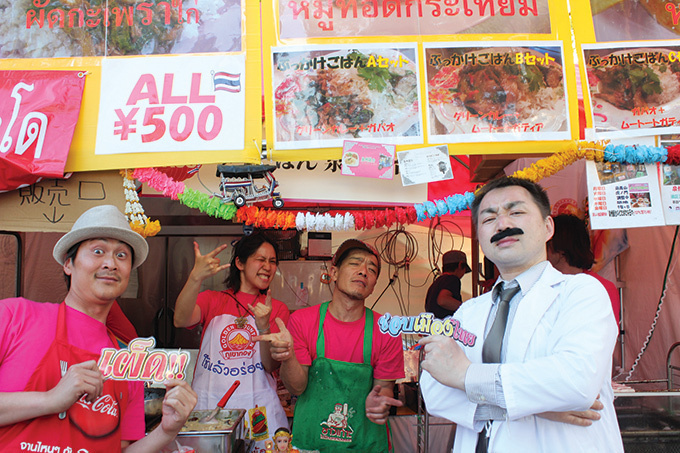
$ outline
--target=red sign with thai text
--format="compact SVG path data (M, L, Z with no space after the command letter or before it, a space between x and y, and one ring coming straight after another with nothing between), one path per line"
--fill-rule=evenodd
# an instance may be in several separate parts
M77 71L0 71L0 191L6 191L34 183L44 177L62 178L66 161L80 110L85 80L85 76Z

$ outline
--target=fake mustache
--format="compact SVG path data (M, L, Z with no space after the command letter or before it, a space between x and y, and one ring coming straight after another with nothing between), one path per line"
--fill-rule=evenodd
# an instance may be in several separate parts
M490 239L490 242L493 243L501 240L507 237L511 236L524 234L523 230L520 228L514 227L516 228L509 228L502 231L493 235Z

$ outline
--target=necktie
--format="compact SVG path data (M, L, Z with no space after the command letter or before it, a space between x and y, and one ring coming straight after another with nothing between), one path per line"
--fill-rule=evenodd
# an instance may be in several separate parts
M518 285L511 288L503 288L501 292L495 319L483 344L482 357L484 363L501 363L501 349L507 322L510 301L520 289Z
M505 332L509 310L509 302L516 294L520 289L519 285L511 288L502 288L495 319L483 344L482 357L484 363L501 363L501 349ZM486 453L488 448L487 427L486 425L479 434L476 450L476 453Z

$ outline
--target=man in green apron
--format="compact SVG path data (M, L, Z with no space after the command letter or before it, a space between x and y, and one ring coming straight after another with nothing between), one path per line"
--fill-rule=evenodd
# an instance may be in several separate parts
M379 253L371 246L354 238L344 242L335 253L330 271L331 280L334 285L331 301L292 313L287 327L277 320L282 332L263 336L261 340L271 341L271 357L282 362L281 377L288 390L295 395L299 395L294 413L292 443L299 449L325 452L358 451L365 453L384 453L389 451L387 420L391 406L402 406L401 402L393 398L394 381L404 376L404 369L401 339L381 333L376 325L379 315L364 306L365 299L372 294L379 274L381 265Z

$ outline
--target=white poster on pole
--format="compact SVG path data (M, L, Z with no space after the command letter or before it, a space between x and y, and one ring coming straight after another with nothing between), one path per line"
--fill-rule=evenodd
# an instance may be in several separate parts
M658 163L657 166L658 177L660 185L661 194L663 205L663 210L666 224L671 225L676 225L680 224L680 166L670 165L663 163Z
M102 63L102 77L95 154L113 154L202 150L240 150L244 148L245 125L245 56L241 54L235 55L217 54L213 55L156 56L113 58L105 58Z
M586 168L589 203L589 210L592 229L628 228L664 225L663 210L655 164L627 164L612 162L599 162L587 161Z

